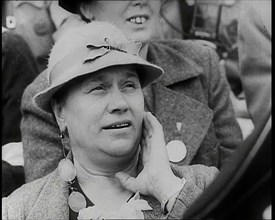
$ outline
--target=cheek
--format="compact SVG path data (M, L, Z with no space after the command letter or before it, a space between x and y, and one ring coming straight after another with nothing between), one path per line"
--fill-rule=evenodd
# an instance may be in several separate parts
M139 93L141 94L138 94L133 100L132 98L131 104L133 111L134 109L134 114L138 122L138 124L142 124L143 119L144 115L144 98L142 94L142 92Z
M90 123L96 121L97 118L99 113L98 114L99 107L98 105L96 106L86 100L82 100L72 99L73 100L67 103L66 102L64 114L65 112L65 119L67 123L67 126L71 128L71 130L80 128L79 129L83 128L88 129L89 124L96 124L94 123Z
M161 10L161 1L160 0L158 1L151 1L151 6L152 10L155 14L159 15Z
M84 146L88 147L90 146L91 140L95 140L98 136L100 120L99 119L100 117L98 111L97 112L95 108L88 107L88 105L84 107L86 108L74 107L74 108L67 111L66 117L66 121L70 139L71 144L77 146Z
M119 22L117 21L120 21L122 17L122 8L121 4L118 3L120 2L112 2L106 1L108 2L101 1L103 2L98 1L100 2L95 2L95 4L93 8L92 7L93 11L96 20L103 21L111 22L115 24Z
M157 0L153 1L149 1L150 7L150 9L153 14L154 17L155 15L155 17L160 15L161 7L161 2L160 0Z

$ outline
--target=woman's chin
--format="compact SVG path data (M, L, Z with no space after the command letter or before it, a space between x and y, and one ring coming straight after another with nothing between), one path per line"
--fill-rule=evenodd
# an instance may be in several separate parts
M108 150L108 154L111 155L120 157L123 156L127 156L132 157L135 152L136 152L137 146L134 145L136 144L131 141L127 140L118 140L113 142L112 142L111 146Z

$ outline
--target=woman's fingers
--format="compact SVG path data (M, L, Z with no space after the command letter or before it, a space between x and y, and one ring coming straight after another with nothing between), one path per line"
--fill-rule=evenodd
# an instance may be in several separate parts
M144 119L146 128L148 131L150 136L151 135L157 133L157 135L160 131L162 133L163 131L162 126L159 122L156 117L152 115L153 114L149 112L145 112L145 116Z
M142 148L146 147L146 143L144 138L142 134L142 138L141 139L140 144Z
M148 130L145 128L143 128L143 138L145 142L145 144L148 144L149 142L150 137L149 134Z
M128 174L123 172L119 172L115 174L115 176L120 182L122 186L126 188L126 189L130 191L135 192L139 191L139 186L138 188L139 183L138 185L136 178L132 177Z

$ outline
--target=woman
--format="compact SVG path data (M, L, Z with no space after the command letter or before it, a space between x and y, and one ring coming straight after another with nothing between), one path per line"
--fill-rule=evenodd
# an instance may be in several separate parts
M165 138L168 148L172 149L171 157L178 156L178 158L170 158L172 163L177 165L198 164L220 167L225 164L228 159L242 140L241 131L236 121L229 96L228 85L224 73L219 67L217 55L213 49L193 41L170 40L164 41L148 41L157 37L159 22L159 13L161 1L138 0L134 1L78 1L79 5L74 11L81 11L82 17L92 20L101 20L113 22L125 33L128 38L143 43L141 55L150 62L161 66L164 70L165 74L154 83L143 89L145 100L145 110L153 113L161 123L164 129ZM58 128L51 114L41 110L32 104L32 97L47 86L46 79L47 75L44 71L26 90L22 99L22 107L23 117L21 125L26 177L27 182L34 180L45 175L56 168L59 161L62 157L62 147L59 141ZM71 4L77 2L71 0ZM138 15L143 15L143 19ZM32 164L40 164L35 166Z
M55 116L61 134L60 136L63 147L68 149L71 153L61 160L56 170L45 177L27 184L17 190L10 196L2 200L2 219L81 219L132 218L137 219L144 218L162 218L166 216L175 217L190 205L193 201L211 181L217 173L217 168L199 165L183 167L175 166L172 171L170 167L161 125L152 114L144 112L144 100L142 88L151 83L163 74L162 69L144 60L138 56L140 45L128 40L119 29L108 23L93 22L71 30L68 34L59 40L53 48L49 59L48 72L48 80L49 86L43 91L34 96L34 105Z

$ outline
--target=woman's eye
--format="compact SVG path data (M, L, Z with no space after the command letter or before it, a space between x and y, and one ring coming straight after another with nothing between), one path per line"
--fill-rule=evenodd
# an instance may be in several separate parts
M127 82L126 84L125 82L124 88L133 88L133 89L137 88L137 87L136 83L132 82Z
M103 90L103 86L99 86L92 89L94 91L99 90Z
M104 89L104 87L102 86L95 86L93 87L89 89L88 89L87 93L96 92L103 91Z
M135 85L132 83L127 83L125 87L131 88L135 88Z

